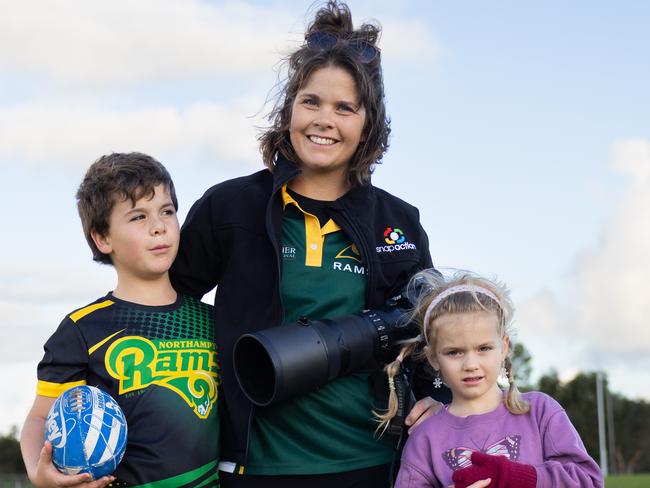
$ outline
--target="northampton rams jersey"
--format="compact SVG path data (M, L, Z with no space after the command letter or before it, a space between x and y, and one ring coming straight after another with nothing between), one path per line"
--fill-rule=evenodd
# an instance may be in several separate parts
M190 297L179 295L176 303L165 306L145 306L123 301L110 294L68 315L46 343L44 357L38 366L38 395L56 397L72 386L86 384L100 388L115 398L122 408L128 422L128 443L124 458L114 475L118 478L114 486L180 487L217 486L217 466L219 451L219 418L217 405L219 376L219 367L214 335L211 306Z

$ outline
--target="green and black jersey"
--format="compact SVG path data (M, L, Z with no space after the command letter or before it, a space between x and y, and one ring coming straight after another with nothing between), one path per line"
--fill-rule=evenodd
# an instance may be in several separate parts
M378 439L372 413L373 407L367 372L360 371L335 380L311 393L270 406L256 410L251 435L248 462L242 474L275 475L323 474L355 470L389 463L393 455L395 440L388 435ZM358 312L363 309L366 284L366 269L353 242L329 216L326 202L318 202L290 193L283 187L282 192L284 207L281 254L282 264L281 294L285 311L285 323L291 323L303 315L312 319L326 319Z
M211 306L188 296L179 295L176 303L166 306L145 306L123 301L110 294L68 315L45 345L45 355L38 367L38 395L56 397L72 386L86 384L100 388L115 398L122 408L128 422L128 441L125 455L115 475L119 481L114 486L180 487L203 487L218 486L217 466L219 453L219 417L217 405L219 378L219 364L216 350Z

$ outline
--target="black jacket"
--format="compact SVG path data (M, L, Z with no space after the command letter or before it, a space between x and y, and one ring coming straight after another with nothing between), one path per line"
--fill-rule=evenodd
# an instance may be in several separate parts
M225 412L222 421L222 459L245 464L253 407L238 386L232 366L233 345L242 334L279 325L283 322L283 310L280 293L280 249L282 216L281 187L301 172L295 165L285 160L279 160L273 172L266 170L218 184L209 189L191 208L182 228L179 253L171 271L172 282L177 291L200 297L217 286L214 305L216 337L221 359ZM416 208L378 188L368 185L348 191L334 203L333 218L356 244L366 267L366 308L380 307L400 290L417 270L432 267L427 237L419 222L419 213ZM391 240L389 228L396 231L399 239Z

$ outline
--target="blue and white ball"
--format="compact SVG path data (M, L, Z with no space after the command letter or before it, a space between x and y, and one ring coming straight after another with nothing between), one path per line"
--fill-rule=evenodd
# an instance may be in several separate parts
M52 406L46 419L45 440L50 441L52 445L52 461L59 471L68 474L90 473L93 479L98 479L115 471L125 452L127 439L127 424L123 412L115 400L108 394L94 387L85 385L71 388L63 393Z

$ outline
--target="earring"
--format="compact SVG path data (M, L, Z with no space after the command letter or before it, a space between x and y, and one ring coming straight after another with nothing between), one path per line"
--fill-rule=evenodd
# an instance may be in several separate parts
M509 383L512 384L514 380L514 379L511 362L508 361L504 367L505 373Z
M500 377L506 379L504 380L508 380L509 379L508 372L506 368L505 364L501 367Z
M508 361L504 361L501 368L499 376L497 380L498 383L501 388L507 388L511 385L513 380L512 377L512 372L509 365Z
M436 370L436 375L433 381L433 384L434 388L439 389L443 386L443 383L440 376L440 371L438 370Z

